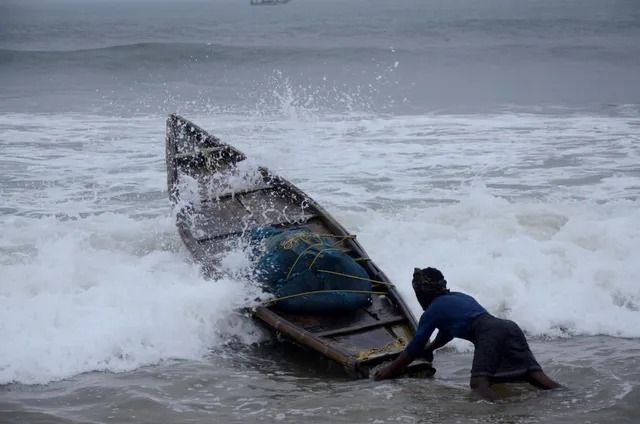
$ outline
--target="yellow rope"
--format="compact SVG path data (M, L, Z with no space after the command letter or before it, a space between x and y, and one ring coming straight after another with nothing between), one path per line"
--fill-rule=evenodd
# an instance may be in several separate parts
M391 286L394 284L383 281L370 279L332 271L320 269L316 269L316 271L350 278L361 280L384 285ZM308 251L312 248L316 246L321 245L323 243L319 243L308 246L303 252L301 252L298 256L292 265L287 275L286 279L290 278L292 272L300 258ZM309 269L314 265L320 254L326 251L333 250L339 250L341 249L331 247L333 248L324 249L317 253L314 258L312 262L309 266ZM365 259L363 258L359 258L354 260Z
M349 234L347 235L342 235L328 234L314 233L321 237L334 238L338 238L343 239L343 242L346 239L354 239L357 237L354 235Z
M266 303L276 303L279 301L291 298L308 295L326 293L346 292L351 293L373 294L384 295L388 292L383 292L360 290L346 290L336 289L334 290L324 290L312 291L295 294L280 297L268 300Z
M286 279L290 278L293 271L301 257L311 249L324 243L322 237L340 238L341 240L336 243L343 243L345 239L354 238L356 237L353 235L342 236L312 233L306 233L293 236L282 243L282 246L287 249L291 249L296 241L302 241L308 244L307 248L300 253L288 271ZM319 270L317 271L371 282L386 285L393 285L386 282L364 278L336 272L324 270ZM318 258L323 252L331 250L346 251L335 247L324 249L317 253L308 268L310 269L315 263ZM357 261L362 260L366 260L366 258L351 258ZM311 244L311 239L320 241L317 243Z
M310 233L302 235L297 235L288 239L281 244L285 249L291 249L294 242L300 240L310 245L300 253L290 268L286 278L289 279L300 258L313 247L324 244L321 238L323 236L327 237L342 238L341 242L348 238L356 238L352 235L342 236L315 234ZM320 290L318 291L310 291L272 299L267 303L274 303L286 299L307 295L322 293L349 292L350 293L364 293L384 295L389 293L383 292L356 290ZM383 281L360 277L348 274L321 269L316 269L316 271L369 282L389 286L393 286L393 284ZM333 250L342 250L336 247L332 247L324 249L317 253L309 266L309 270L313 266L318 258L323 252ZM320 243L310 244L310 239L320 240ZM363 260L366 258L357 258L359 259Z
M337 275L345 277L350 278L366 281L370 282L389 286L393 286L393 284L387 282L360 277L342 273L321 269L316 269L317 272L319 272Z
M316 261L320 256L320 255L326 251L336 250L339 251L343 251L340 249L335 247L331 247L329 248L320 250L316 255L311 264L309 264L308 268L311 269L315 263Z
M286 279L289 279L292 272L300 258L308 251L314 247L324 244L322 243L318 243L309 246L302 252L300 253L290 268L290 269L287 275ZM317 254L315 259L314 257L314 263L317 256L318 256ZM336 248L331 248L334 249Z
M307 248L300 253L290 268L286 278L289 279L295 267L302 256L314 247L323 245L322 234L309 233L305 234L300 234L292 237L283 242L282 245L285 249L291 249L296 241L302 241L308 244ZM335 250L342 251L337 247L329 247L331 248L324 249L317 253L312 262L307 268L311 268L321 253L330 250ZM345 238L354 236L333 236L336 237L340 237L343 239L338 244L342 242ZM311 241L319 241L316 243L311 244Z
M358 352L358 359L363 360L369 359L370 356L379 353L383 352L390 348L401 349L407 345L407 341L403 338L394 339L394 340L379 348L374 348Z
M316 239L313 241L320 241L322 244L322 240L314 234L310 233L299 233L287 239L282 243L282 247L286 249L291 249L294 243L298 241L302 241L306 243L310 244L310 239Z
M287 249L291 249L292 245L296 242L300 240L309 243L308 239L320 240L321 243L323 237L328 238L342 239L336 242L341 243L348 239L355 239L355 235L347 235L343 236L330 234L323 234L319 233L303 232L305 233L298 234L294 236L289 238L283 242L282 246Z

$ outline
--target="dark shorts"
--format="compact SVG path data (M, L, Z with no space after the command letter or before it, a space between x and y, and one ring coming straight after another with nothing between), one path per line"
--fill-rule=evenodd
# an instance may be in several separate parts
M486 376L494 379L506 381L523 377L530 371L540 371L541 368L530 349L524 334L521 329L515 322L502 319L486 314L475 319L470 327L475 350L471 372L471 377Z

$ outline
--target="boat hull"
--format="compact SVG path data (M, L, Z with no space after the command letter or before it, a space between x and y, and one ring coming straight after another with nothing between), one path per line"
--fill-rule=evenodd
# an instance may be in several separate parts
M268 227L305 229L319 234L330 235L340 241L339 246L365 269L372 285L369 302L355 311L338 314L311 314L289 313L278 308L277 301L270 301L249 310L252 317L278 336L310 349L339 364L352 376L357 378L368 377L371 369L398 356L414 335L417 325L415 318L393 284L368 256L354 235L350 233L313 199L290 182L263 167L252 164L243 153L178 115L170 115L167 120L166 147L167 180L170 199L176 211L176 226L186 247L208 277L216 278L221 275L220 261L229 250L253 228ZM436 373L430 362L418 358L403 373L407 375L429 377Z

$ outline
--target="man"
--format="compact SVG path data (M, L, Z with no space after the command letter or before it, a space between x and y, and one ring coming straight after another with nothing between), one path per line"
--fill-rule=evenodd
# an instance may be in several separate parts
M497 394L491 387L492 383L525 381L538 388L546 390L562 387L558 383L550 379L543 371L529 348L527 341L521 329L515 322L494 317L472 297L463 293L450 291L442 273L434 268L419 269L415 267L412 281L412 285L418 301L424 310L414 337L404 351L393 362L376 372L374 376L376 380L388 379L397 376L401 370L419 356L423 356L429 361L433 361L433 352L444 346L454 338L460 338L473 342L475 349L471 372L470 387L483 398L492 402L498 400ZM427 344L436 327L439 331L435 339Z

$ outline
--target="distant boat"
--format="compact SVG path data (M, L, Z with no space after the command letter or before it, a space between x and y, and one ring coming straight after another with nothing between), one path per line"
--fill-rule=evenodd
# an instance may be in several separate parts
M292 0L250 0L250 4L253 5L276 5L285 4Z

